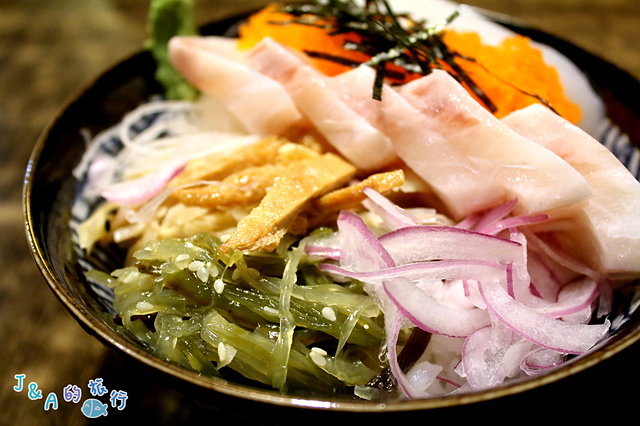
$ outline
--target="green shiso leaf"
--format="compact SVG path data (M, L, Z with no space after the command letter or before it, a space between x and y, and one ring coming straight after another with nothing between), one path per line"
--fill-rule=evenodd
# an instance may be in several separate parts
M151 53L157 64L155 78L164 88L166 98L172 100L194 100L199 92L179 74L170 63L168 56L168 43L172 36L196 35L198 33L193 12L193 0L152 0L150 4L147 22L148 38L145 43L145 48Z

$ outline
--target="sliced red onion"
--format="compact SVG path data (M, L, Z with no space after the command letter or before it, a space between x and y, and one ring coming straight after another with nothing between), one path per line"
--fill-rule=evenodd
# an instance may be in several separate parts
M528 242L524 234L517 229L511 227L509 235L510 240L521 245L522 249L515 254L519 255L518 260L512 263L512 268L508 271L507 280L507 289L510 296L523 303L529 305L535 305L539 300L539 296L531 289L531 277L529 273L528 256L527 258L528 248Z
M538 374L542 371L547 371L557 367L563 363L566 357L566 354L546 348L536 348L529 353L521 362L521 370L528 375L533 375Z
M558 292L566 280L559 273L559 267L551 264L547 261L538 253L532 250L528 250L527 257L528 270L531 278L531 286L536 295L542 299L549 302L553 302L557 301Z
M301 244L304 248L305 253L318 258L337 260L340 258L340 237L339 233L335 232L328 235L313 235L307 236L304 240L304 244Z
M419 224L419 222L415 217L405 210L371 187L366 187L363 192L369 198L362 203L369 210L378 215L383 221L389 229L393 230L402 228L408 226L414 226Z
M466 291L469 287L463 283L470 281L461 279L453 280L448 280L444 281L440 280L424 280L420 279L416 281L416 285L421 289L429 294L433 298L439 302L452 308L465 309L478 308L479 306L474 303L475 301L470 299Z
M611 312L613 305L613 288L611 283L608 279L601 278L598 282L600 291L598 301L598 309L596 315L598 318L607 315Z
M422 361L417 363L407 371L406 376L405 388L409 389L409 392L412 396L412 398L427 398L435 396L429 389L438 379L438 376L443 369L440 365L426 361Z
M368 197L367 207L382 218L391 231L377 238L359 215L351 212L341 212L338 221L339 244L307 246L307 252L339 262L319 264L321 269L338 277L360 280L376 293L387 318L387 344L390 367L403 394L408 397L428 397L438 379L439 368L428 362L405 375L397 364L397 338L402 327L411 324L443 338L466 338L462 347L460 366L451 369L467 379L455 392L492 387L523 371L528 374L558 365L566 354L580 354L595 345L608 332L609 324L588 325L585 321L598 294L598 281L590 270L522 227L546 219L547 215L509 216L517 203L514 199L483 214L474 215L456 226L421 225L407 212L371 188L365 190ZM455 299L446 299L443 285L455 282L462 291ZM578 273L588 275L583 284L572 283ZM528 246L531 237L535 251Z
M478 329L467 337L463 346L461 353L461 370L468 383L472 389L485 389L500 384L504 380L504 376L494 363L488 363L486 354L492 349L492 338L493 330L491 326L488 326Z
M594 312L593 307L587 306L580 310L563 316L559 318L563 321L570 323L581 324L587 324L591 322L594 316Z
M542 239L539 235L533 233L523 229L523 232L526 236L530 246L535 250L547 256L552 259L560 265L576 273L587 276L598 277L599 274L595 271L562 251L557 246L553 247Z
M367 271L374 271L381 268L394 266L394 261L375 236L366 225L360 216L350 211L341 211L338 218L337 223L340 236L340 261L342 266L358 272Z
M385 311L385 320L386 342L389 366L391 372L396 379L398 387L403 394L410 398L412 397L411 386L407 384L405 375L398 362L398 356L397 347L398 337L401 330L404 319L402 315L397 310L394 305L389 305Z
M517 198L506 202L491 209L484 213L477 213L466 218L457 225L474 231L491 235L495 235L504 230L511 228L542 222L548 219L548 215L543 213L538 214L507 217L517 205Z
M99 155L92 160L91 167L86 169L86 179L84 187L82 188L83 194L87 197L100 197L103 190L106 187L111 183L118 167L118 163L115 158L98 152Z
M474 280L463 280L464 292L467 299L475 306L481 309L486 309L486 304L483 299L480 293L479 289L479 285L478 281Z
M469 386L474 389L482 389L489 388L501 383L507 378L517 377L521 372L521 367L523 360L531 351L534 344L522 338L499 323L493 323L493 325L479 330L466 338L461 353L461 364L458 368L462 375L467 378Z
M479 328L490 325L490 318L487 312L476 308L472 309L458 309L449 307L438 302L424 292L408 279L401 277L395 279L385 280L382 285L386 293L395 304L400 312L406 316L416 326L428 332L454 337L462 337L467 336Z
M556 303L551 303L541 307L536 308L537 311L553 318L560 318L581 312L586 310L590 312L592 304L596 299L599 293L599 287L597 282L590 278L586 277L563 286L558 295L558 299Z
M459 228L466 229L470 230L475 228L475 227L483 217L480 213L473 213L459 221L455 226Z
M510 217L496 222L482 229L475 229L479 232L486 233L486 234L495 235L506 229L539 223L546 221L550 217L546 214L537 214L535 215L527 215Z
M406 278L412 280L469 280L481 278L487 281L498 281L503 280L508 266L498 262L467 260L446 261L418 262L369 271L359 272L328 263L323 263L317 266L323 271L370 283L381 284L383 280L389 279Z
M532 342L522 339L512 343L506 350L502 358L502 370L505 376L510 378L517 377L520 373L523 360L530 352L535 345Z
M386 307L385 312L386 321L385 321L387 353L390 370L396 380L400 392L407 398L424 398L432 396L428 393L427 388L437 379L437 375L442 371L442 367L432 364L429 366L423 365L417 375L411 373L411 369L408 375L403 372L398 362L398 354L397 347L399 334L403 327L405 319L392 303Z
M457 389L461 388L463 385L460 383L449 378L438 376L437 379L439 381L447 384Z
M498 261L506 264L518 261L521 257L519 253L523 248L520 243L452 226L434 225L420 225L406 227L387 233L379 238L380 242L393 259L396 264L402 264L419 261L447 259L468 259Z
M325 259L338 260L340 259L340 250L339 248L310 244L312 245L305 246L305 252L310 255L313 256Z
M160 193L169 181L184 169L184 164L166 168L154 173L138 178L111 184L103 190L101 195L108 201L122 205L133 206L139 205L151 199Z
M580 354L594 346L607 332L609 328L609 322L602 324L573 324L549 317L513 299L500 284L490 283L481 283L480 290L489 310L495 318L522 337L540 346L570 354Z
M407 227L390 232L380 237L380 242L398 265L407 263L443 259L454 259L496 261L508 265L512 268L507 277L507 283L510 293L523 302L527 302L534 297L531 293L529 288L530 278L527 270L526 259L526 240L523 236L520 241L514 241L451 226L433 225L424 225ZM406 249L411 246L411 250Z
M510 214L517 204L517 199L512 199L489 210L481 215L480 219L475 223L472 229L484 233L486 229L491 228L496 223L501 220L509 214Z

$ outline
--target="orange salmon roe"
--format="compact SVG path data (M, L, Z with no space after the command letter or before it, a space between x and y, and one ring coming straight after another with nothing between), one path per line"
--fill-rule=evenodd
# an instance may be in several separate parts
M478 64L462 60L458 61L472 79L496 105L498 109L495 115L501 117L513 111L538 102L534 97L523 94L524 92L537 95L546 101L562 116L573 123L579 123L581 116L580 107L566 98L557 70L544 62L542 52L532 45L529 38L519 35L507 38L498 46L484 45L477 33L460 33L447 30L442 39L451 50L474 59Z
M563 117L576 124L580 121L581 112L579 107L566 98L557 70L545 63L541 51L530 44L530 38L518 35L506 39L498 46L485 45L478 34L446 31L442 39L450 49L475 60L478 64L461 59L457 61L497 108L495 114L498 118L539 101L524 93L534 94L545 100ZM312 26L292 23L293 16L278 11L279 4L271 4L250 17L246 23L240 27L239 48L249 49L265 37L269 37L298 51L314 51L349 59L359 63L366 62L370 57L360 52L344 49L345 41L359 42L359 36L353 33L349 34L330 35L325 29ZM349 65L344 65L325 59L311 58L312 64L326 75L333 76L351 69ZM420 75L406 75L403 82L418 78Z
M334 55L353 60L359 63L368 61L369 57L362 53L345 49L343 44L347 41L358 41L357 35L351 34L329 35L325 29L307 25L291 23L293 17L289 14L277 12L279 5L271 4L250 17L246 23L239 28L239 42L238 46L242 49L249 49L265 37L270 37L278 42L301 52L305 50L322 52L326 54ZM333 76L349 70L351 67L326 60L312 58L311 60L315 67L322 71L325 75ZM288 22L291 24L279 24Z

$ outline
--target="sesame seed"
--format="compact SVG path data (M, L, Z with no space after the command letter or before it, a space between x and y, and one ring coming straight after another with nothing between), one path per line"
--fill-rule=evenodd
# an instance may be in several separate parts
M260 272L257 269L253 268L247 268L247 272L252 276L254 277L258 277L260 276Z
M219 278L214 281L214 290L215 290L217 294L221 294L224 291L225 285L224 281L221 279Z
M240 270L236 269L235 269L232 274L232 280L235 281L239 280L240 276L241 278L241 273Z
M274 309L274 308L269 306L265 306L264 309L264 311L270 314L274 315L278 315L278 310Z
M208 281L209 277L209 271L206 267L202 266L196 271L196 275L203 283Z
M330 307L325 307L322 309L322 313L323 317L330 321L335 321L336 319L336 313L334 309Z
M215 265L208 265L208 269L210 276L215 278L216 277L218 276L220 272L217 266Z
M233 346L222 343L224 342L219 342L217 347L218 351L219 363L225 365L231 362L236 355L237 351Z
M317 352L313 351L311 351L309 355L310 355L311 360L317 365L321 367L326 365L327 361L325 357L321 354Z
M191 271L195 271L194 272L203 267L204 267L204 263L201 261L193 261L188 265L188 269Z
M311 351L321 355L324 356L328 355L328 353L323 349L319 347L313 347L312 346Z
M133 284L139 281L141 275L138 271L134 271L125 275L124 275L121 281L126 284Z
M188 253L184 253L177 256L176 255L175 262L182 262L190 259L191 257Z
M154 305L146 301L141 301L136 304L136 309L140 311L146 312L151 311L154 309Z
M220 360L220 362L223 362L225 360L226 356L226 348L224 343L223 342L219 342L218 347L218 356Z

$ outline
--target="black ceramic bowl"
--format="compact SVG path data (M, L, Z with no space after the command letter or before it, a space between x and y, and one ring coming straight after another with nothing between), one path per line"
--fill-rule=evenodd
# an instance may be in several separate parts
M88 87L68 103L52 121L36 144L27 169L24 190L24 209L27 237L35 260L50 288L68 310L87 331L124 356L159 373L168 382L197 396L250 404L254 403L291 410L297 409L318 408L328 411L365 413L399 412L461 406L517 394L547 385L587 369L621 351L640 339L640 313L635 312L631 302L634 295L621 295L613 323L615 327L611 336L587 354L574 358L557 370L516 383L480 392L422 400L393 401L383 404L334 396L301 397L286 395L245 384L206 377L169 363L153 355L139 343L116 331L116 327L102 300L86 281L74 246L70 227L71 211L77 184L71 172L81 159L85 145L80 129L86 129L95 134L118 122L124 114L161 90L153 78L155 66L150 54L144 52L129 58L103 73ZM608 117L618 129L618 134L629 136L617 148L616 154L624 164L630 164L640 145L640 127L636 124L640 115L640 83L620 69L562 40L514 22L501 22L508 28L554 47L573 61L586 75L606 106ZM233 24L236 19L212 24L202 31L208 34L224 34Z

